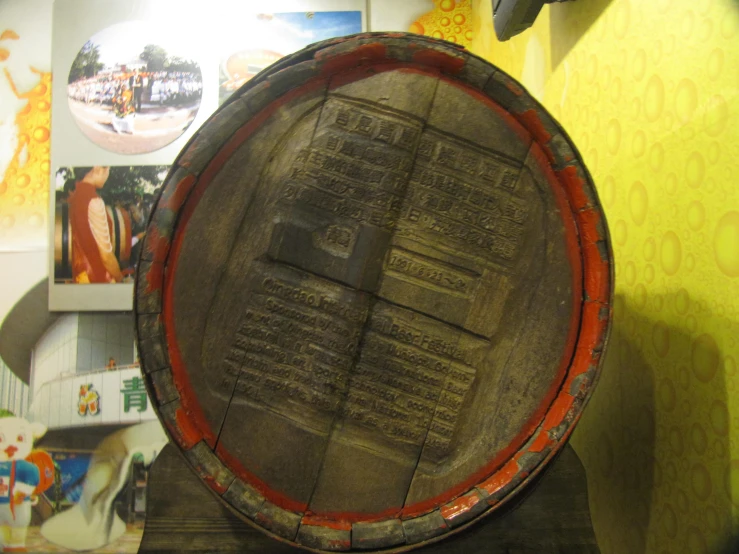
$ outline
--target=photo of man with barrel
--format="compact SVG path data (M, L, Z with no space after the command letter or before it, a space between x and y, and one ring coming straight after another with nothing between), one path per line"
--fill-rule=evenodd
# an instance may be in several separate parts
M162 183L167 171L167 166L121 166L115 167L95 166L91 167L66 167L58 169L56 177L55 244L55 282L69 284L112 284L132 281L135 268L137 247L144 234L144 230L155 192Z

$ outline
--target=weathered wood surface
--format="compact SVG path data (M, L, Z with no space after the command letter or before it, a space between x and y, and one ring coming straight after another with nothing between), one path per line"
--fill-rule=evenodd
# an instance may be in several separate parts
M590 518L585 471L573 449L567 445L550 467L518 502L503 512L486 518L455 535L416 550L423 554L599 554ZM150 472L147 496L147 512L146 525L139 554L158 553L200 552L205 553L237 552L267 554L298 554L305 551L270 538L238 518L203 485L171 444L159 454Z
M608 234L592 181L565 133L523 89L495 67L448 43L405 34L368 34L317 44L272 66L231 97L197 133L176 160L151 217L138 268L135 302L142 369L155 406L171 437L204 481L244 517L287 541L324 551L397 550L420 545L501 507L552 459L576 422L597 377L610 319L611 271Z

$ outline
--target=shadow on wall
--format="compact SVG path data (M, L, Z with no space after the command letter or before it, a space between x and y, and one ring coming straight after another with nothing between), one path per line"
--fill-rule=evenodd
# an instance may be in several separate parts
M550 45L552 69L553 72L587 31L599 18L613 0L588 0L550 4Z
M643 554L647 552L672 552L659 538L665 537L697 554L713 553L722 545L728 545L732 508L727 473L729 466L729 420L722 354L715 344L703 344L700 333L694 339L686 329L669 325L645 312L654 307L654 314L661 313L661 307L675 306L691 300L671 294L626 299L618 294L614 303L614 326L600 381L572 441L587 470L591 511L598 542L603 554Z
M735 554L739 553L739 532L735 527L732 537L722 541L716 554Z

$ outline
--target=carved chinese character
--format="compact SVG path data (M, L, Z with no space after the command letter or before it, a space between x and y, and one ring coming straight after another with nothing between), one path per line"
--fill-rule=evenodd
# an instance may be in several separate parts
M347 126L349 122L350 114L348 110L339 110L336 117L336 124L342 126Z
M446 146L440 146L437 155L436 161L441 165L451 168L455 167L458 156L458 152L454 148Z
M366 172L366 179L368 183L377 184L381 182L384 175L383 171L377 170L370 170Z
M405 127L400 134L396 143L400 147L408 150L412 149L416 141L418 135L418 131L412 128Z
M499 171L497 166L487 162L482 164L480 171L480 176L483 180L491 182L495 182L499 174Z
M514 244L510 242L501 240L494 244L494 249L498 255L505 259L510 260L514 258L516 248Z
M432 141L425 139L427 140L422 140L418 148L418 157L428 158L432 157L434 144Z
M346 171L346 175L352 178L357 178L355 179L361 178L362 174L362 167L357 164L349 164Z
M426 198L422 197L422 202L424 206L428 208L435 209L438 207L439 199L437 196L431 195L424 195Z
M380 124L378 135L376 137L377 140L382 141L387 143L391 143L396 129L397 125L387 121L382 120Z
M372 117L366 115L362 115L357 122L355 129L359 132L365 134L371 134L372 131L373 119Z
M502 176L500 183L500 186L506 190L513 191L515 187L516 183L515 175L511 172L505 172Z
M313 164L321 166L325 164L327 158L325 154L314 150L310 152L310 155L308 161Z
M340 153L351 157L357 154L357 145L349 141L345 141L341 146Z
M414 163L412 159L403 157L405 158L399 158L398 169L405 172L409 172L413 169Z
M498 219L496 229L499 234L504 237L515 240L522 232L522 227L511 221L509 221L502 219Z
M341 227L336 225L332 225L327 228L326 239L327 241L346 247L352 242L352 234L351 230L345 227Z
M408 213L407 218L409 221L416 222L418 221L421 215L421 213L418 209L411 208Z
M478 160L473 156L465 155L460 158L459 168L463 171L471 175L474 175L478 164Z
M338 137L332 135L328 137L327 144L327 148L330 150L334 150L334 151L338 148L339 142L339 141Z
M510 203L503 206L503 215L508 218L518 223L524 223L527 213L525 209L514 204Z
M304 163L308 161L310 153L311 153L309 149L302 149L298 154L296 158L296 163Z
M419 180L421 184L428 187L432 187L434 183L434 175L431 171L425 170L421 173Z
M445 198L441 198L439 201L438 209L445 212L450 210L453 207L454 203L451 199Z

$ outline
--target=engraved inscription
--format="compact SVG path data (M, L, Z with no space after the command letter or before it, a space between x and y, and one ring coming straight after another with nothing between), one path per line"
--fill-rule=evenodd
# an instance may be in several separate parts
M420 134L421 123L387 112L338 98L331 98L327 102L313 142L299 153L290 171L290 181L283 194L283 200L287 203L311 206L334 216L388 230L393 230L400 215L406 188L413 166L412 152Z
M322 412L324 423L337 410L346 392L353 359L367 313L368 296L298 270L280 265L255 262L251 272L248 300L242 313L233 344L224 364L226 376L238 377L233 397L264 406L295 420L310 424L311 418L305 416L309 410L318 421Z
M482 353L489 343L443 323L380 301L369 310L369 296L281 264L255 262L249 289L249 299L242 314L232 347L224 361L224 388L237 377L233 397L273 410L302 424L330 421L334 414L374 431L387 440L419 446L430 440L427 446L438 457L447 453L461 407L473 383ZM354 362L364 326L363 348ZM389 448L387 442L376 445L378 449Z
M336 256L344 258L348 258L352 252L357 239L357 230L353 227L337 225L330 225L326 227L313 232L313 244L317 247L329 252Z
M358 363L352 373L348 397L340 413L344 418L372 428L387 439L419 447L425 443L432 456L443 457L448 452L457 422L459 411L474 380L482 351L490 344L482 339L459 340L465 333L444 323L421 316L409 310L378 301L371 312Z
M439 250L473 257L476 261L504 268L512 268L519 256L529 212L526 202L515 194L519 170L508 160L470 145L457 144L454 139L432 130L426 130L419 145L417 162L412 174L397 231L398 235L435 244Z
M233 398L281 414L298 424L328 433L337 421L345 441L355 440L377 452L423 452L439 461L450 453L461 411L468 400L491 340L464 329L465 317L483 278L482 271L507 274L514 270L520 257L531 208L517 189L519 168L510 159L424 127L421 121L374 104L331 95L324 105L311 142L296 155L280 191L279 206L284 215L268 262L253 262L245 303L231 347L224 360L222 390ZM375 273L376 280L356 278L355 270ZM443 300L431 302L431 294Z
M412 252L397 248L393 248L389 251L385 265L386 273L396 276L413 283L417 283L422 286L429 286L438 287L448 292L452 292L464 297L468 297L472 294L477 276L472 276L447 265L442 264L435 260L417 255Z
M378 142L382 142L409 151L414 151L420 132L420 122L412 126L406 119L397 118L389 119L387 113L377 110L371 111L366 104L347 98L342 98L337 95L331 98L324 109L328 108L331 114L327 118L334 128L338 128L351 133L364 136Z

